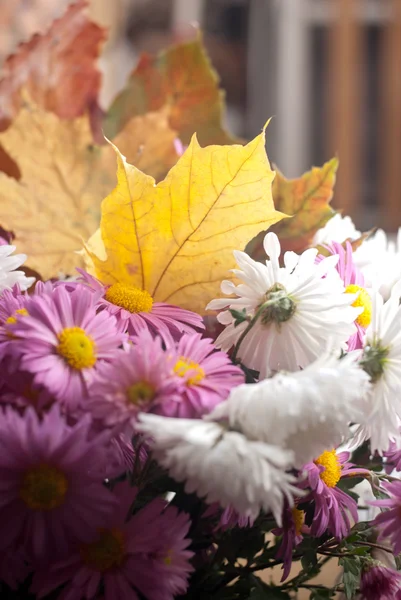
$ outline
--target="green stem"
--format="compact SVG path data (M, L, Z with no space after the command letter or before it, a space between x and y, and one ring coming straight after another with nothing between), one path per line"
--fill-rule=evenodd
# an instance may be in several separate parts
M258 319L260 315L266 307L273 305L278 301L275 300L270 300L261 305L240 336L235 346L231 357L233 362L235 363L239 349L243 341Z

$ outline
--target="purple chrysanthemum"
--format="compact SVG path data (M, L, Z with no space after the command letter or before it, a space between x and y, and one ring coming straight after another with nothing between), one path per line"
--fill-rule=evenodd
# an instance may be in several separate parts
M283 560L283 574L281 580L282 581L286 580L291 570L293 552L294 548L302 542L303 538L302 534L304 530L305 515L304 511L299 509L295 505L292 509L287 505L283 512L283 520L282 527L273 530L274 535L278 536L282 536L281 544L277 553L276 558Z
M170 333L176 340L185 332L190 333L197 329L203 331L204 327L201 315L163 302L154 302L152 296L145 290L123 283L115 283L111 285L105 285L93 276L81 269L77 269L82 275L81 281L98 293L98 306L104 309L116 317L121 329L131 335L139 333L143 328L147 328L153 333L164 337Z
M85 407L90 410L95 419L99 420L108 427L118 426L123 433L128 436L132 434L138 411L151 411L163 414L165 409L171 403L180 403L180 382L173 372L174 363L171 356L163 349L161 338L152 336L148 329L144 329L135 338L135 343L116 353L112 363L102 365L99 369L98 376L91 389L90 396Z
M365 337L366 327L370 324L372 309L372 305L370 297L365 288L365 283L363 275L353 260L353 252L351 244L347 241L344 248L342 244L335 242L325 246L328 251L333 255L338 255L339 259L336 268L340 276L344 283L346 293L360 293L353 305L362 309L355 321L357 331L348 339L348 350L362 349ZM324 257L320 255L316 258L319 263Z
M391 482L381 482L381 485L390 498L375 500L368 503L381 508L389 509L378 514L372 524L376 526L379 532L379 539L388 538L391 542L394 550L394 554L397 555L401 553L401 537L399 533L401 526L401 481L395 481Z
M113 508L115 500L109 490L104 487L103 480L108 453L108 439L103 435L92 435L90 418L86 417L74 426L67 426L56 405L40 419L32 409L28 408L22 416L10 408L5 409L0 420L0 521L1 525L0 550L4 550L17 543L22 545L32 559L42 560L67 551L69 542L73 539L90 541L99 526L103 526Z
M101 585L103 587L105 600L138 600L139 594L148 600L170 600L186 592L188 577L192 569L189 561L193 553L186 549L191 541L187 538L190 522L187 514L181 513L174 507L166 507L166 503L161 499L154 499L127 521L126 517L134 497L134 490L126 484L121 484L114 488L120 499L119 511L110 529L102 529L95 540L90 544L81 545L77 552L64 561L53 565L47 572L39 573L34 580L33 589L41 598L61 585L66 584L60 595L60 600L79 600L84 597L88 600L97 597Z
M315 504L314 515L311 530L313 536L319 537L328 530L336 539L341 539L349 533L351 526L350 515L354 522L358 522L357 502L336 485L343 476L359 474L366 471L353 468L352 464L347 462L350 456L348 452L344 452L337 454L335 450L324 451L314 462L309 463L302 468L307 478L301 485L311 488L311 494L306 497L305 501L312 500Z
M398 572L383 565L379 562L376 562L364 569L361 576L360 587L361 600L395 600L397 594L401 589L401 573Z
M69 411L74 411L87 395L89 386L99 366L105 361L113 358L118 347L125 337L117 331L115 318L105 311L97 313L95 308L96 298L86 287L81 285L70 292L64 286L60 285L55 287L51 294L34 295L27 304L28 315L7 326L8 332L20 339L11 347L20 360L20 368L35 374L35 383L45 386Z
M162 414L166 416L185 418L198 418L212 411L218 403L226 399L231 389L244 382L244 372L237 366L233 365L226 353L216 349L211 339L201 339L201 334L185 334L176 344L167 342L167 351L174 354L174 362L173 371L181 380L182 384L181 399L179 403L169 403Z

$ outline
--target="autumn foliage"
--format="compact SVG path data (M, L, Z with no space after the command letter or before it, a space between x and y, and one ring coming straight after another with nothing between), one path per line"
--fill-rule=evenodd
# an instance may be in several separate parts
M288 181L277 171L271 196L271 184L274 178L264 150L264 132L248 145L239 145L223 126L224 98L199 34L194 40L174 46L156 57L142 56L123 90L103 113L98 102L101 78L97 62L107 33L87 18L85 0L79 0L43 35L36 35L7 60L0 86L0 225L15 232L17 249L28 254L30 267L46 278L72 273L86 259L93 271L107 282L110 264L123 282L128 277L163 301L170 301L195 310L203 310L206 299L215 295L224 272L233 264L232 249L247 246L250 238L274 225L284 247L299 251L310 244L314 234L334 213L329 204L332 197L337 161L333 160L296 180ZM204 258L212 251L216 257L213 269L204 270ZM190 145L180 159L176 141ZM254 256L259 255L257 237L249 247ZM107 143L101 132L113 143Z

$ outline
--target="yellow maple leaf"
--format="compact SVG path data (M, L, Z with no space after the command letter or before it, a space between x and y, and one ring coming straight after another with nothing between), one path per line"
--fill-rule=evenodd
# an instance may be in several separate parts
M274 175L265 152L265 136L263 132L246 146L211 146L200 148L195 134L188 148L163 181L156 185L154 179L129 164L116 147L118 185L103 202L100 232L89 241L87 251L93 264L92 272L105 284L122 283L148 291L155 301L171 303L202 313L208 301L219 293L221 280L230 276L229 269L235 266L232 250L244 248L247 241L257 233L283 218L283 214L275 210L272 198L271 187Z
M74 273L75 267L83 264L81 257L76 254L82 247L84 241L95 232L99 225L101 201L116 184L115 153L108 144L101 147L94 145L88 117L84 116L71 120L61 120L58 116L39 107L25 97L23 106L9 128L0 135L0 141L9 155L15 160L21 173L20 181L0 172L0 222L3 227L15 232L17 249L28 255L28 265L39 272L45 278L56 276L59 271L70 274ZM163 176L178 158L174 146L175 132L169 128L165 110L131 119L117 138L125 152L129 150L131 159L156 176ZM156 131L158 147L153 144Z

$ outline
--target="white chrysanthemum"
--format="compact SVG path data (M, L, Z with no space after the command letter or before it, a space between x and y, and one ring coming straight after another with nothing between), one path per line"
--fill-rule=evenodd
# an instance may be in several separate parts
M277 236L269 232L264 238L264 248L270 259L264 264L256 262L243 252L235 251L234 255L240 268L232 271L243 283L237 286L228 281L223 281L221 288L224 294L235 294L237 298L216 299L210 302L207 308L216 310L227 309L245 310L248 317L252 317L260 310L260 317L244 338L237 354L248 368L259 371L261 378L269 376L272 371L285 370L294 371L305 367L316 359L326 349L328 337L332 342L334 349L345 347L345 343L356 330L354 321L363 309L350 306L358 295L344 293L345 288L335 268L339 255L330 256L315 264L317 249L309 249L299 256L292 252L286 252L284 256L284 268L279 267L280 246ZM237 343L249 323L243 322L236 326L229 310L225 310L216 317L226 326L216 341L216 346L226 351ZM267 303L266 309L260 308Z
M327 244L334 242L342 243L349 239L353 240L358 238L362 233L356 229L352 219L348 216L343 217L339 212L327 222L325 226L317 231L313 239L312 246Z
M241 515L255 519L262 509L273 514L277 522L280 523L285 498L292 506L294 496L299 496L301 491L292 485L297 480L285 470L291 467L293 460L293 453L262 442L250 441L240 433L227 430L217 423L198 420L168 418L140 412L137 429L151 438L150 443L156 460L178 481L185 481L185 489L187 493L194 493L205 498L208 503L219 502L222 507L231 506Z
M340 359L330 354L326 354L302 371L294 373L280 373L273 377L255 384L243 384L233 389L226 401L218 405L207 419L226 419L231 427L239 430L250 439L268 442L293 451L295 458L295 466L300 468L304 464L314 459L328 448L338 446L349 433L349 423L360 422L363 414L363 401L369 389L369 377L356 362L357 352Z
M372 451L381 452L387 450L390 442L400 440L399 428L401 416L401 307L399 300L401 293L401 282L394 287L390 298L384 303L382 296L377 292L373 297L372 310L372 321L366 333L366 340L361 362L364 368L371 378L372 384L371 390L367 397L367 404L365 416L356 435L356 443L360 443L364 439L370 439Z
M15 270L23 264L27 258L25 254L18 254L11 256L14 251L15 251L16 247L12 245L0 245L0 291L7 289L11 289L15 284L19 285L21 291L25 291L34 283L35 279L34 277L26 277L24 272L22 271Z
M363 274L367 286L378 289L385 300L389 298L393 287L401 278L401 229L399 229L396 240L389 239L385 232L379 229L362 244L355 252L353 258L355 263Z

